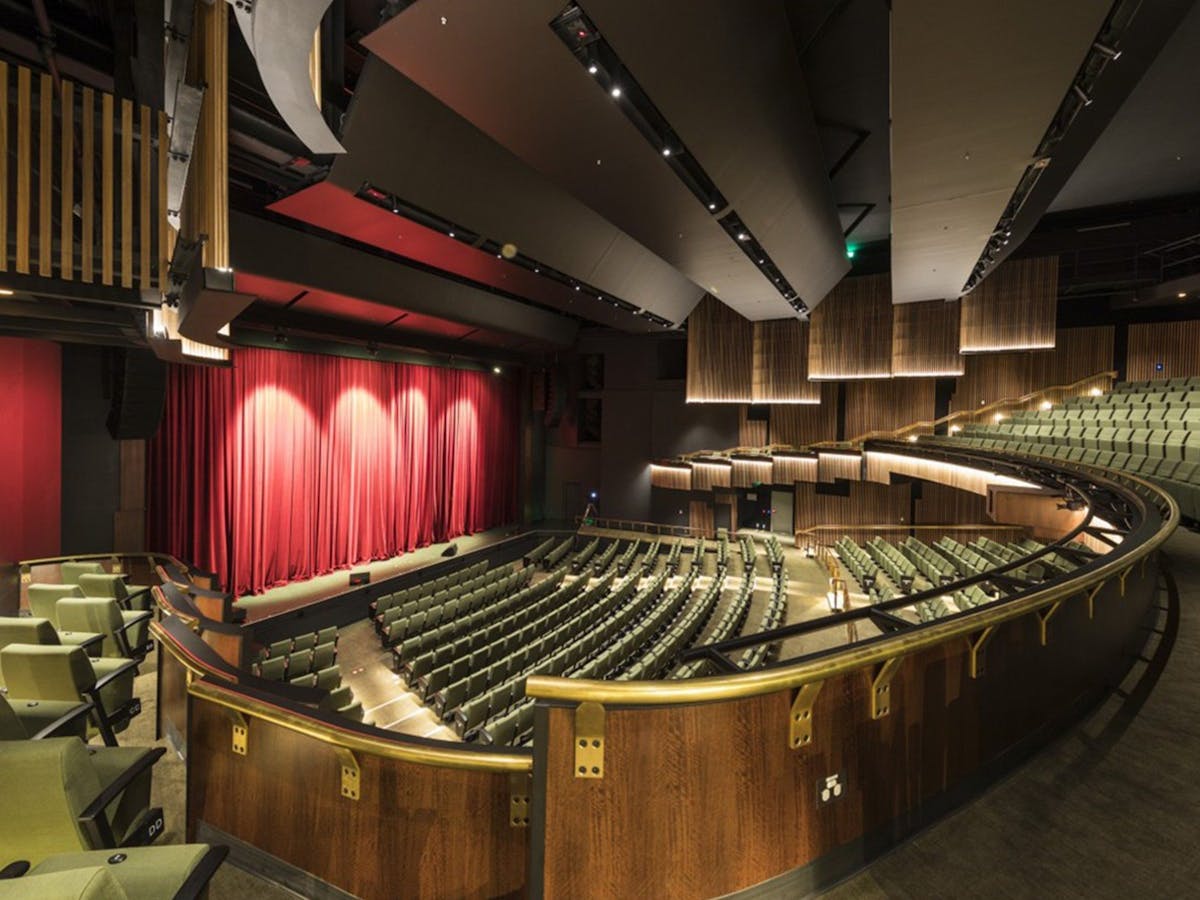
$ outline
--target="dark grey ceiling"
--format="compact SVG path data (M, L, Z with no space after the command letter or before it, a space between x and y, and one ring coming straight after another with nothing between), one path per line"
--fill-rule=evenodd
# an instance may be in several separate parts
M1049 207L1052 212L1200 192L1200 5L1194 5ZM1119 64L1132 62L1123 56Z
M791 315L791 309L766 279L565 48L548 25L563 7L561 0L525 0L518 4L479 4L464 0L446 0L414 4L363 41L368 47L505 147L701 286L753 319ZM702 3L660 2L650 7L608 0L586 7L604 34L611 30L613 47L664 114L715 180L806 302L815 306L847 268L832 194L807 183L826 180L782 4L772 2L750 17L743 6L711 0ZM723 168L738 183L727 189L715 171ZM679 19L680 38L672 39L672 14ZM651 15L655 27L635 27Z

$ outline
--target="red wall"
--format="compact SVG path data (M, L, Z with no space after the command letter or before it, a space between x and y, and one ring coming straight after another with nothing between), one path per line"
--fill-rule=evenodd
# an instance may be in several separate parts
M0 338L0 512L0 563L59 554L60 546L61 462L61 354L59 345L50 342L13 338Z

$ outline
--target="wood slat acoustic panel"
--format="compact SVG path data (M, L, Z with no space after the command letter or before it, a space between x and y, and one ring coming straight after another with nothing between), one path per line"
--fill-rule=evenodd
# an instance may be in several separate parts
M1050 386L1069 384L1094 374L1114 368L1114 327L1110 325L1056 330L1056 347L1051 351L1030 353L1031 372L1030 377L1031 389L1035 390Z
M690 491L692 487L692 472L690 467L680 466L670 466L651 464L651 486L676 490Z
M911 484L888 485L865 482L850 482L848 496L833 495L817 493L817 485L800 483L795 486L794 519L796 531L821 525L897 525L906 523L910 512Z
M1058 256L1004 261L976 288L961 300L960 353L973 353L1054 347L1058 278Z
M744 403L752 401L754 327L752 323L710 295L706 295L688 317L686 402L733 402Z
M932 378L906 378L892 380L849 382L846 386L845 432L848 439L854 439L871 431L892 430L917 421L933 420L935 410L936 380Z
M775 484L785 485L800 482L815 483L818 479L818 459L814 456L793 456L776 454L773 458L773 480Z
M1127 368L1126 376L1128 380L1151 380L1200 375L1200 321L1140 324L1130 326L1128 335Z
M165 130L158 130L163 114L146 106L64 80L57 87L50 75L36 75L24 66L0 63L0 269L43 277L115 285L128 289L150 289L162 280L165 253Z
M889 377L891 373L893 316L889 274L845 278L812 313L809 342L809 378L815 380L841 380Z
M762 447L768 443L768 421L761 419L749 419L749 406L743 404L739 409L739 432L738 445L744 447Z
M818 442L837 439L838 385L833 382L821 383L821 401L820 405L792 404L772 405L770 415L770 438L772 443L802 446Z
M933 301L898 304L893 306L892 356L891 369L895 377L956 376L963 374L963 358L959 353L960 301Z
M732 487L739 488L747 488L762 484L773 484L773 464L771 460L758 460L734 459L731 480Z
M1027 353L974 354L965 358L965 374L958 379L950 408L955 411L970 409L1002 399L1018 397L1030 391L1032 383L1031 354Z
M713 502L705 500L691 500L689 504L689 527L706 537L715 537L715 518Z
M925 524L984 523L988 521L986 496L931 482L921 482L921 497L915 503L915 524ZM956 537L959 541L971 539L964 537Z
M860 480L862 473L862 455L857 453L831 452L820 452L818 456L818 479L823 482L831 482L837 479Z
M692 489L698 491L706 491L716 487L722 487L727 488L731 486L732 472L732 465L725 463L713 463L697 462L692 464Z
M785 319L753 322L753 379L752 390L754 402L784 404L817 404L821 401L820 386L808 380L808 364L810 325L798 319Z

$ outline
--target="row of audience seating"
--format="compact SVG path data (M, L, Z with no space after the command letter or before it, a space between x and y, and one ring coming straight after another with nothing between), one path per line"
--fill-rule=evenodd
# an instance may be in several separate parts
M338 629L332 625L318 631L308 632L278 640L261 649L251 667L253 673L259 677L273 681L286 681L293 685L320 689L326 692L319 704L320 708L362 722L364 713L361 702L355 698L350 687L343 684L341 668L337 661Z
M757 631L762 632L771 631L780 627L785 623L788 606L787 601L788 578L786 569L782 569L773 575L770 595ZM737 663L738 669L749 670L759 668L778 651L778 643L759 644L747 649Z

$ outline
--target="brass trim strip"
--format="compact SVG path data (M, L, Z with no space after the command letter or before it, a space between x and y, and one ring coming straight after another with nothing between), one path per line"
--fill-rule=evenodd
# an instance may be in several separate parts
M74 165L74 82L63 80L61 86L60 220L60 246L59 277L65 280L73 280L74 272Z
M129 288L133 286L133 145L133 104L131 100L122 98L120 107L121 119L120 230L120 282L122 287Z
M17 66L16 127L17 155L16 182L16 272L29 275L30 265L31 145L31 73L28 68Z
M532 754L504 753L473 753L448 744L444 748L421 745L400 740L400 735L393 741L368 736L347 729L343 730L300 714L238 694L235 690L203 681L195 681L187 688L190 695L333 746L415 764L463 770L499 772L532 772Z
M40 125L39 138L38 251L38 275L42 277L52 277L52 205L54 97L52 80L50 74L42 74L39 78L38 100Z
M708 702L757 696L844 674L970 635L984 629L1033 613L1080 593L1081 589L1104 582L1135 561L1156 551L1174 531L1179 519L1179 508L1172 497L1145 480L1128 474L1090 467L1105 474L1134 482L1162 500L1168 511L1163 528L1127 556L1099 565L1094 572L1009 602L993 605L948 623L928 625L913 632L899 634L870 645L850 649L836 656L743 674L706 677L677 682L619 682L532 675L527 682L525 695L542 699L578 703L590 701L608 705L643 706Z
M101 96L101 219L101 279L103 284L112 286L114 278L114 204L115 206L113 143L114 117L114 96L104 92Z
M150 212L151 192L151 146L150 133L151 111L145 104L139 106L139 205L138 253L139 261L139 289L146 290L151 287L151 263L153 243Z
M94 173L95 160L94 155L94 90L86 86L82 88L81 101L81 167L82 171L81 202L81 281L91 283L94 279L95 196Z

